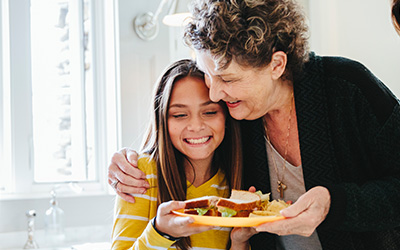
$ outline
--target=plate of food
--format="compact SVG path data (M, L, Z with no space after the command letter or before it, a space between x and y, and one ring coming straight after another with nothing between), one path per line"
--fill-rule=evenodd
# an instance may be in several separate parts
M241 190L232 190L231 197L229 198L223 198L215 196L206 196L185 201L186 205L184 209L172 211L175 215L182 216L192 217L196 224L216 226L227 227L253 227L261 224L286 219L278 212L281 210L289 206L291 202L285 202L281 200L277 200L269 201L269 194L264 195L260 192L255 193Z

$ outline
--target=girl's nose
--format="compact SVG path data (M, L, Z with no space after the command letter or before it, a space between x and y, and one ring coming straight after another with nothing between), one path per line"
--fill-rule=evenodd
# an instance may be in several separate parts
M191 118L188 126L188 129L192 131L199 131L203 129L204 129L205 126L203 120L200 116L196 116Z

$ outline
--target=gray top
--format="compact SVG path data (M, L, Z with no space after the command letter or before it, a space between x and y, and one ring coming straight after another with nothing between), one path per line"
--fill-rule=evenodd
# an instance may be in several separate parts
M304 182L302 166L293 166L283 158L266 139L266 144L268 159L271 188L271 199L281 199L278 191L277 190L277 182L278 180L274 165L274 157L280 179L284 174L284 179L283 183L288 187L284 192L284 200L286 201L290 200L294 202L303 194L306 192ZM310 237L306 237L298 235L278 236L277 239L277 250L287 250L291 249L296 250L321 250L322 248L317 232L315 230ZM286 169L283 174L283 164L286 164Z

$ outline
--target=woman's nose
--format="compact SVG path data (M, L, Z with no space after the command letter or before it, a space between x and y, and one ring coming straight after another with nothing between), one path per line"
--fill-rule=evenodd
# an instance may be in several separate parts
M210 99L214 102L218 102L223 99L226 95L223 88L223 82L217 77L208 77L205 79L206 83L206 84L209 89L209 95Z

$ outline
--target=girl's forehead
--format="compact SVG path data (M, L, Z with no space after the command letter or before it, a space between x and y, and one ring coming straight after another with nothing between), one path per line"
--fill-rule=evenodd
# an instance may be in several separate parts
M183 101L187 103L193 103L203 101L201 102L206 102L210 101L209 96L209 90L205 84L204 80L196 77L185 77L175 82L172 90L170 102Z

